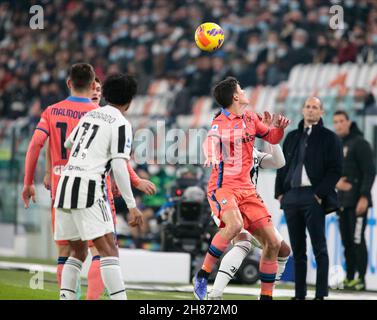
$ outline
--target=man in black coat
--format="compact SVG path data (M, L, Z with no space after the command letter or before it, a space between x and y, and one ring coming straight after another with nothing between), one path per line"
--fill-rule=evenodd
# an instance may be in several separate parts
M362 134L355 123L351 122L347 113L340 110L334 113L333 120L334 126L336 133L343 141L343 152L344 156L342 177L336 186L338 190L340 205L340 209L338 210L339 224L345 254L347 277L344 283L345 289L365 290L365 276L367 269L368 259L368 255L365 237L365 230L367 222L367 218L368 208L372 206L371 190L373 185L376 173L373 151L369 143L364 139ZM358 278L354 280L356 271L358 272Z
M295 299L305 299L307 292L306 279L307 273L306 227L310 236L317 265L316 294L315 299L322 299L328 295L328 276L329 262L325 232L325 213L336 211L338 207L338 201L335 186L341 176L342 168L342 151L340 139L331 131L323 126L322 118L323 110L322 102L317 97L309 97L305 102L302 110L303 114L303 119L296 130L291 131L287 136L283 145L283 150L287 165L277 171L275 187L275 196L281 203L281 207L285 213L295 264Z

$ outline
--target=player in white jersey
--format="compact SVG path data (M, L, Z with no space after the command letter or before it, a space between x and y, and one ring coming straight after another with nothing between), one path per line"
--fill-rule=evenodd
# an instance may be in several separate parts
M215 281L211 291L208 295L208 299L213 300L217 300L221 299L225 288L236 273L244 260L251 250L257 248L262 250L262 245L247 230L243 229L238 236L234 238L232 242L233 246L224 256L221 261ZM262 152L254 148L253 155L254 164L250 174L253 184L257 187L259 168L268 169L277 169L283 167L285 164L285 159L281 147L278 145L272 145L268 144L267 147L269 148L268 152ZM281 242L281 246L278 257L278 272L275 280L279 281L283 273L290 254L290 249L276 228L275 229L277 237ZM268 126L269 115L265 113L263 120ZM212 217L217 225L220 226L220 221L213 215Z
M103 95L109 105L94 110L86 114L72 132L65 143L65 148L71 148L69 160L60 177L54 205L56 211L55 240L69 240L72 250L71 255L66 262L63 269L60 299L65 300L76 299L75 293L83 262L87 255L87 240L92 240L101 257L101 276L111 299L124 301L127 297L119 263L118 250L114 240L114 225L105 187L105 179L111 168L120 192L126 203L131 216L130 225L134 226L141 225L143 221L141 212L137 209L131 188L129 173L127 169L127 162L130 158L132 138L132 130L130 124L122 114L129 108L132 99L136 93L137 86L136 82L131 76L119 74L108 77L103 86Z

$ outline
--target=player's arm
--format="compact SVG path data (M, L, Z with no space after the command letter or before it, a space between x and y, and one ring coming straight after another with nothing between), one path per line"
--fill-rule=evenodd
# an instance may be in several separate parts
M29 208L30 197L35 204L36 198L35 199L34 177L35 171L37 164L40 152L44 145L49 135L48 114L48 108L43 113L35 131L34 132L28 147L25 160L25 168L24 185L22 193L22 199L24 203L25 208Z
M279 144L274 145L268 144L269 152L258 152L258 156L259 164L260 168L267 169L278 169L284 166L285 166L285 158L282 150Z
M121 123L120 125L112 127L111 156L111 166L116 184L128 208L131 215L130 225L133 226L141 225L143 222L142 214L136 206L136 202L131 187L130 175L128 167L128 162L130 158L132 135L132 129L128 122L125 124Z
M49 190L51 189L51 167L52 169L51 160L50 147L50 143L48 143L46 149L46 155L45 153L46 159L45 176L44 175L43 183L46 189Z
M289 124L289 120L281 115L277 115L275 113L272 117L272 127L268 127L256 116L254 117L255 121L256 129L256 137L261 138L271 144L276 144L280 142L284 135L284 130Z

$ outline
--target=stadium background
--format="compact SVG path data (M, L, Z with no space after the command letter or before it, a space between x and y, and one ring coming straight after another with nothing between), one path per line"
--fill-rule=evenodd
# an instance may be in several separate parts
M306 96L314 93L322 99L325 109L324 123L327 127L332 128L331 114L338 109L346 110L358 124L373 147L377 151L377 107L374 99L377 94L377 3L373 1L258 0L104 1L1 1L0 6L0 194L0 256L17 256L27 258L55 259L56 255L50 230L49 193L43 189L44 155L40 158L36 178L38 202L28 211L24 210L20 198L23 176L23 162L29 139L42 111L49 105L68 95L65 85L66 73L71 63L85 60L93 65L100 80L108 74L120 71L134 74L139 82L139 93L128 115L134 130L149 128L158 133L157 121L164 121L167 129L178 128L187 133L194 128L207 129L217 108L210 96L210 86L228 75L237 76L258 111L265 110L282 113L292 120L291 131L301 118L300 108ZM184 165L157 165L151 162L138 168L139 175L152 178L160 190L155 197L138 197L147 209L153 208L150 230L144 234L131 234L123 218L119 216L118 232L124 235L121 246L131 248L142 248L156 253L160 250L159 235L160 225L155 217L158 207L166 201L167 187L177 176L176 170ZM225 42L221 50L212 54L204 54L195 47L193 36L195 28L204 21L214 21L225 29ZM368 288L377 290L377 233L375 213L372 207L369 213L367 232L369 259L367 280ZM275 173L271 171L261 173L259 189L284 236L288 240L283 216L272 194ZM333 213L327 217L330 260L332 266L344 264L336 218ZM29 9L35 3L44 8L44 29L32 30L29 25L30 16ZM331 29L329 7L340 4L344 11L344 26L340 29ZM182 155L198 155L198 144L186 143L179 146ZM159 134L151 147L163 159L166 151L157 140L163 136ZM315 265L312 252L309 263L308 282L313 284ZM372 193L377 204L377 186ZM188 264L184 258L180 263Z

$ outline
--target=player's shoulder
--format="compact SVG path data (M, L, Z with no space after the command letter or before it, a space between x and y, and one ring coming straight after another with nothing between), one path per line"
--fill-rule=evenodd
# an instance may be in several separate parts
M116 108L109 105L107 105L105 106L100 108L101 111L106 114L111 115L114 119L114 125L118 125L116 126L122 125L131 126L130 122L129 122L120 110Z
M258 115L254 112L250 110L245 110L244 114L243 115L244 118L246 122L255 122L259 121Z
M212 120L212 125L215 124L220 124L225 121L226 121L227 118L221 110L217 112L214 116Z

